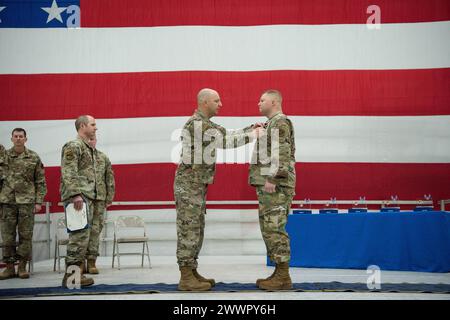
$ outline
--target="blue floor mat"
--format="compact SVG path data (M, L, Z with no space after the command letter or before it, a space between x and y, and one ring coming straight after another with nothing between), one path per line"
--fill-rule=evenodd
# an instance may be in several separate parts
M5 289L0 289L0 298L40 296L82 295L116 294L151 293L162 293L177 292L177 284L170 284L159 283L155 284L130 284L110 285L100 284L81 289L75 289L71 290L60 287L15 288ZM322 283L293 283L293 290L285 290L292 292L385 292L408 293L450 293L450 284L425 284L421 283L417 284L407 283L390 283L382 284L380 290L369 290L365 283L320 282ZM242 292L257 291L261 292L254 283L224 283L220 282L209 292Z

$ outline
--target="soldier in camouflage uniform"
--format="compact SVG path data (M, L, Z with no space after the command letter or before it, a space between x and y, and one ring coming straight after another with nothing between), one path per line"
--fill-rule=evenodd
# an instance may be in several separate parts
M261 137L256 144L249 172L249 184L256 188L259 205L259 217L260 227L269 258L276 264L275 272L266 279L257 279L257 285L262 289L273 290L292 289L292 284L289 273L290 249L289 237L285 229L292 200L295 194L296 173L295 168L295 138L292 122L282 113L281 106L282 98L280 92L275 90L268 90L261 96L259 104L260 112L269 119L264 125L266 129L266 135Z
M2 187L6 172L6 150L3 145L0 144L0 195L1 193ZM3 215L2 212L2 206L0 203L0 229L1 227L1 219ZM15 273L15 270L12 269L15 267L9 269ZM0 276L1 277L2 277L1 273Z
M2 205L1 228L4 247L3 250L3 261L7 264L7 268L0 276L0 280L15 277L14 262L19 259L18 276L23 279L29 278L29 274L26 270L26 265L31 258L32 250L32 243L34 223L34 213L41 210L42 204L47 191L45 178L44 167L37 153L25 147L27 139L25 130L21 128L17 128L12 131L12 136L11 140L14 146L10 149L6 151L3 161L4 165L3 180L0 196L0 202ZM16 251L16 227L19 235L19 244Z
M230 133L224 128L214 123L209 119L217 114L218 110L222 105L218 93L211 89L202 89L197 95L198 108L184 126L182 134L182 155L175 175L174 188L177 216L177 260L180 268L181 276L178 289L183 291L192 290L208 290L215 285L214 279L206 279L197 272L197 259L202 246L205 223L207 186L213 183L216 157L215 153L217 148L234 148L247 143L257 132L251 126Z
M3 145L0 144L0 194L1 192L4 178L4 174L6 173L6 150ZM1 218L1 214L0 216Z
M81 210L83 206L83 200L87 203L88 209L88 222L90 227L93 221L94 203L97 196L98 186L95 168L95 150L89 145L89 139L93 138L97 129L95 120L92 116L84 115L78 118L75 122L75 127L78 134L77 138L65 144L62 149L61 162L61 183L60 188L61 198L64 203L73 203L76 210ZM69 233L69 242L67 246L66 265L66 269L74 265L80 267L81 275L80 283L81 287L92 285L94 280L83 275L84 263L88 247L91 229L86 229L74 231ZM67 279L71 274L66 271L63 279L62 286L67 287Z
M87 260L86 272L92 274L98 274L99 272L96 266L96 260L99 255L99 237L102 231L104 224L104 214L107 206L111 205L115 192L115 181L111 163L108 157L102 152L96 148L97 138L95 136L88 141L94 150L95 167L97 187L96 198L94 201L94 206L93 217L86 258Z

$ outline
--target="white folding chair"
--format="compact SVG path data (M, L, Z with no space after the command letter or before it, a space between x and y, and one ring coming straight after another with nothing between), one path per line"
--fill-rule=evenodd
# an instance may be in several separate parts
M119 216L114 223L113 257L112 258L112 268L114 268L115 257L117 256L118 264L118 268L120 271L120 255L142 255L141 263L141 267L145 266L144 265L144 256L148 256L147 257L150 269L151 267L150 254L148 245L149 239L147 235L145 224L144 220L137 216ZM119 244L130 244L132 243L142 243L142 253L120 253ZM144 252L146 247L147 253Z
M60 251L60 246L67 246L69 242L68 236L67 233L67 229L65 219L63 216L62 218L58 219L57 222L55 233L55 237L54 244L55 242L54 251L54 266L53 271L56 271L56 263L58 263L58 273L60 273L61 269L60 264L60 260L66 256L61 256Z

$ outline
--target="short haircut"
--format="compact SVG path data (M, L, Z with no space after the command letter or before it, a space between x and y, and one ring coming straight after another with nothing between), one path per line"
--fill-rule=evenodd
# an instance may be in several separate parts
M81 126L81 124L88 125L89 121L89 116L87 115L84 115L80 116L76 119L75 124L76 131L78 132Z
M282 101L282 96L280 91L273 89L268 89L270 90L266 90L263 94L266 94L271 95L275 97L275 101L276 99L281 105Z
M14 128L11 133L12 137L14 134L14 132L23 132L25 137L27 136L25 129L21 128Z

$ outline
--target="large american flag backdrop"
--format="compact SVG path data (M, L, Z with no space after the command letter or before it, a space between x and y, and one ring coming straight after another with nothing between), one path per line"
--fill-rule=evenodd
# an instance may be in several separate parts
M368 200L390 199L391 194L401 199L423 199L424 194L431 194L434 200L450 198L450 2L446 0L323 0L311 1L289 0L254 0L232 1L202 0L79 0L0 0L0 143L10 147L10 132L13 127L24 127L28 133L28 146L39 153L45 165L49 190L46 201L59 202L60 151L65 142L75 137L74 119L81 114L92 114L98 121L99 148L109 155L116 174L117 190L116 201L173 201L174 156L178 152L177 132L195 109L196 93L203 87L215 88L221 95L223 106L215 121L229 128L239 128L256 121L265 121L258 113L257 103L262 91L272 88L282 91L284 112L293 120L296 136L297 199L357 199L363 195ZM247 185L248 148L219 153L215 183L208 191L208 200L256 200L255 191ZM381 24L379 29L368 28L366 23L371 14L366 11L371 4L380 7Z

